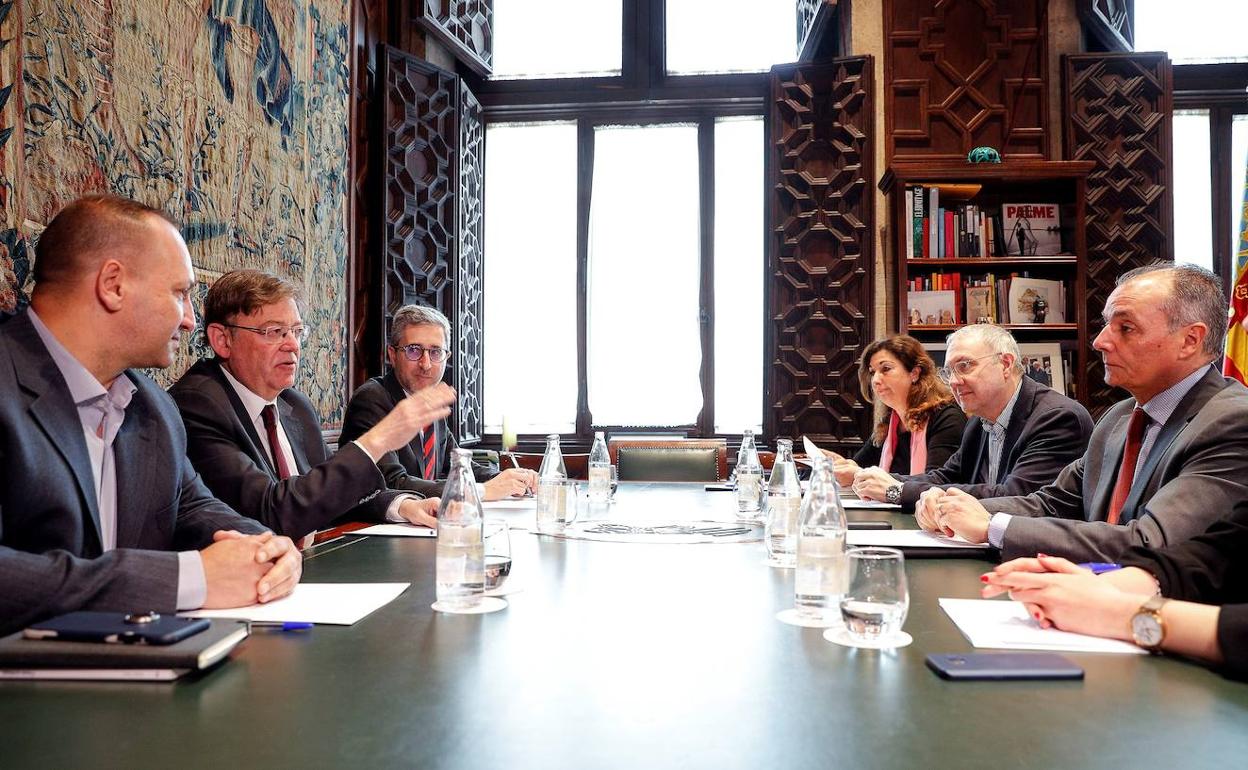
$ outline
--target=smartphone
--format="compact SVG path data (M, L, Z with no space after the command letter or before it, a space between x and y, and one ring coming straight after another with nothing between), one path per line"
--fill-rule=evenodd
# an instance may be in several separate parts
M704 491L734 491L735 487L729 483L711 483L704 486Z
M26 628L23 632L24 638L40 640L91 641L113 643L168 645L183 640L209 628L211 623L206 619L180 617L152 612L134 613L79 611L64 614Z
M943 678L954 680L1032 680L1045 679L1078 680L1084 678L1084 670L1061 655L1048 653L1001 652L996 653L930 654L926 657L926 665Z
M886 521L876 521L872 520L852 521L848 522L848 530L890 530L893 528L891 523Z

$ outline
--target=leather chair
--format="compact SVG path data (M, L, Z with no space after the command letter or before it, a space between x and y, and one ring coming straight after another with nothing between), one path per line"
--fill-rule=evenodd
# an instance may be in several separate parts
M727 454L726 441L722 439L678 439L674 440L611 440L608 445L611 461L616 465L619 481L719 481L727 476Z

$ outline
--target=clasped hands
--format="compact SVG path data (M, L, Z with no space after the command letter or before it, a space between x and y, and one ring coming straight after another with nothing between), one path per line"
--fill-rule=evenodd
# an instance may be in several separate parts
M921 529L950 537L958 536L972 543L987 543L991 515L973 496L959 489L944 489L933 487L922 493L915 507L916 521Z
M298 583L302 573L302 555L290 538L269 532L256 535L246 535L234 530L218 530L213 535L214 543L200 552L207 590L203 608L230 608L270 602L290 594Z

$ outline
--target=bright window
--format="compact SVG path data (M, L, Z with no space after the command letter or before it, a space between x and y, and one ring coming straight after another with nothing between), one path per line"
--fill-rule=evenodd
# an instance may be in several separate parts
M1211 227L1211 209L1209 112L1205 110L1175 110L1173 121L1174 225L1175 261L1196 264L1214 271Z
M595 425L664 426L695 425L701 407L699 297L700 276L697 127L685 125L602 127L595 131L594 168L590 211L588 320L589 408Z
M763 123L760 118L722 119L715 123L714 283L715 287L715 428L716 433L739 433L746 428L761 432L763 394L762 390L764 313L763 166L765 153Z
M619 75L621 70L623 17L622 0L495 0L493 24L494 38L493 79L522 79Z
M795 61L797 57L796 26L796 6L793 0L666 0L666 68L669 73L681 74L765 71L775 64Z
M484 321L484 391L486 431L500 433L504 415L515 432L572 432L575 428L578 386L576 248L577 131L576 123L517 124L490 124L486 133Z
M1248 26L1248 4L1240 0L1184 0L1180 3L1169 0L1134 0L1135 51L1166 51L1174 63L1248 61L1248 38L1244 35Z

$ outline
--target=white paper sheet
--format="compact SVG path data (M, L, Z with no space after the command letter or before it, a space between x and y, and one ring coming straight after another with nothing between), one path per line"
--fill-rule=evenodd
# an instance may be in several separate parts
M398 536L405 537L417 537L436 538L436 530L421 526L410 524L379 524L346 533L352 535Z
M1051 629L1042 629L1028 614L1021 602L997 600L939 598L940 606L958 627L962 634L977 648L1146 654L1145 650L1126 642Z
M514 511L518 510L531 511L536 511L536 497L523 497L521 498L510 498L494 501L483 502L482 506L484 513L489 513L495 511Z
M901 505L878 501L866 500L842 496L842 506L848 509L872 509L895 510L901 510Z
M936 548L986 550L991 547L985 544L973 544L961 538L951 538L920 530L850 530L847 534L847 544L851 546L877 546L901 548Z
M200 610L180 614L187 617L230 618L257 621L286 622L306 622L337 625L352 625L393 600L409 587L410 583L300 583L289 596L269 603L230 609Z

